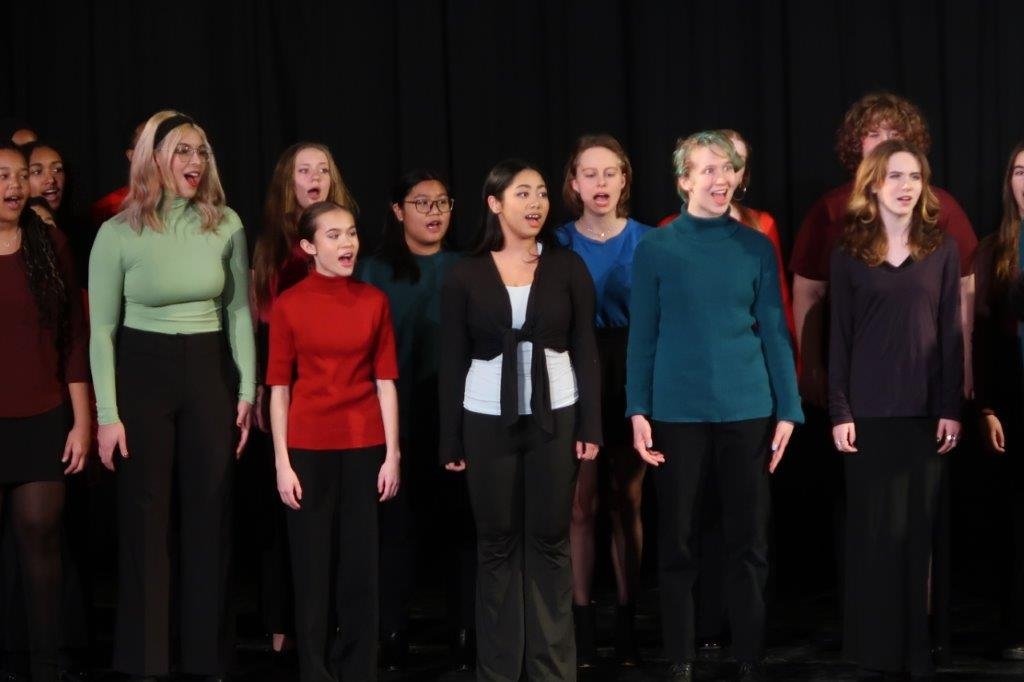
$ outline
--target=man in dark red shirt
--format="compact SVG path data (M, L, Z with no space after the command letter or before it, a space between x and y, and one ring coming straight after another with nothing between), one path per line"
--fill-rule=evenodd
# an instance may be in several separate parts
M823 408L827 401L827 345L825 335L825 299L828 288L830 256L843 233L846 209L852 185L850 181L829 191L817 200L806 215L796 238L790 260L790 270L794 273L793 298L797 345L802 362L800 389L803 400ZM919 109L907 100L889 93L870 93L854 103L847 112L837 135L836 147L840 162L853 174L862 158L881 142L896 137L907 140L927 154L931 142L926 123ZM965 358L969 358L974 304L974 288L971 264L977 240L969 219L954 198L942 189L931 186L940 201L938 225L955 239L960 256L961 286L961 305L965 352ZM972 389L970 363L965 363L964 391L969 396Z

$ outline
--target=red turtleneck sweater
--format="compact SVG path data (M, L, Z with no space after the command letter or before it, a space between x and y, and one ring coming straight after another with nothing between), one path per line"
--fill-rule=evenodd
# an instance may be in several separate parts
M375 381L398 378L394 335L387 299L384 293L372 286L346 277L328 277L311 270L307 277L286 291L275 301L271 317L267 384L292 386L287 441L289 447L314 450L334 450L366 447L385 443L384 430Z

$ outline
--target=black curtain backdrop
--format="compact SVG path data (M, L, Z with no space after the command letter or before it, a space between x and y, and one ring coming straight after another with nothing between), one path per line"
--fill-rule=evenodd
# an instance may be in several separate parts
M230 203L256 234L269 173L280 151L298 139L328 143L360 205L364 245L376 244L389 186L400 172L419 165L447 172L457 201L456 242L467 247L478 226L482 177L495 162L513 154L539 163L557 198L568 150L579 133L606 131L618 137L629 151L635 168L633 215L650 223L679 208L669 164L675 138L701 128L738 128L751 142L753 182L747 203L775 214L787 248L805 210L819 194L845 179L833 152L834 131L848 105L868 90L890 89L919 103L931 125L935 181L957 196L981 235L993 230L998 218L1001 173L1011 146L1024 134L1024 82L1018 34L1024 22L1024 3L1017 0L863 0L721 0L717 2L398 0L303 3L254 1L162 4L121 0L59 4L12 2L5 8L5 37L0 43L0 111L24 118L61 149L73 175L74 201L83 206L125 182L124 144L135 124L160 108L174 107L194 115L209 132ZM552 220L565 216L556 197Z

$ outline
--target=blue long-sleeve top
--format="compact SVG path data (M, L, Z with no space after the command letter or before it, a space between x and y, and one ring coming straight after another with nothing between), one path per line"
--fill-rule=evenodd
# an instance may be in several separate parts
M703 220L689 215L684 210L680 217L664 228L650 231L638 244L634 257L630 331L627 356L627 415L641 414L666 422L723 422L768 417L795 422L803 422L791 344L780 296L776 258L769 239L728 216Z
M641 238L653 228L629 218L623 230L615 236L602 242L590 238L578 231L574 222L569 222L556 229L555 236L560 244L573 250L584 260L594 281L596 301L595 327L600 328L620 328L629 326L629 304L632 279L632 266L635 249Z

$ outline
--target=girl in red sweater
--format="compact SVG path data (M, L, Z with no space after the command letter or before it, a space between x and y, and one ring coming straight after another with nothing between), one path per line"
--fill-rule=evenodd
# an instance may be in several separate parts
M351 278L360 245L352 212L326 200L308 206L298 221L299 246L313 258L314 268L307 277L282 294L275 303L271 319L267 383L271 388L271 418L279 493L286 506L295 595L295 628L301 681L374 680L377 674L378 595L378 549L377 502L393 498L399 486L398 410L395 383L398 374L393 330L386 296L376 288ZM329 598L333 574L338 629L328 647ZM329 662L323 652L333 651Z

